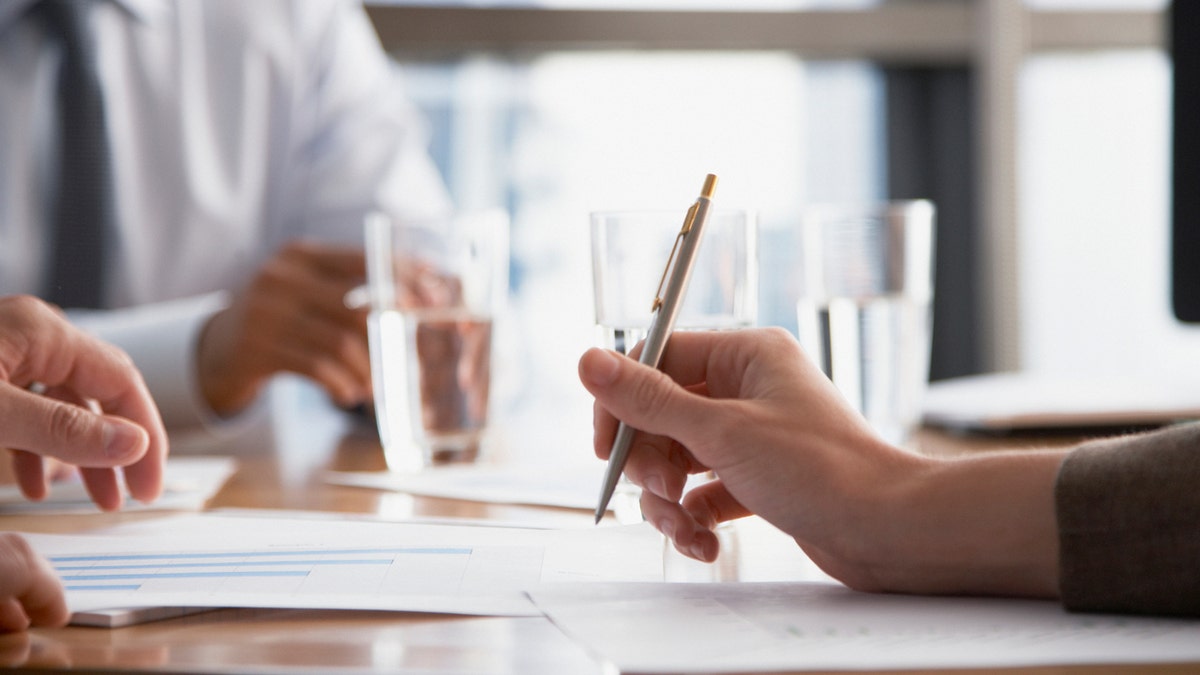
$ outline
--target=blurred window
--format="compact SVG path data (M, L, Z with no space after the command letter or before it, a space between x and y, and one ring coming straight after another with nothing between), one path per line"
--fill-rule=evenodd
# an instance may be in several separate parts
M806 203L882 199L889 195L888 71L865 45L862 54L802 58L797 50L697 49L514 49L462 52L445 56L407 53L402 47L396 54L411 92L431 123L435 156L461 208L504 206L513 217L511 328L501 394L505 402L527 410L551 402L563 409L564 429L590 425L590 402L575 378L577 356L594 341L588 230L589 211L630 208L686 209L708 171L721 176L717 199L722 205L755 207L760 215L760 324L794 328L794 234L795 216ZM1065 372L1136 365L1166 370L1200 348L1200 336L1168 319L1166 280L1167 156L1169 60L1157 45L1108 51L1068 32L1074 52L1031 53L1018 79L1019 225L1019 275L1022 366L1026 369ZM736 12L855 9L866 19L885 3L859 0L550 0L543 2L408 2L404 5L534 8L552 26L553 10L628 10L630 22L643 10L719 10ZM1165 0L1025 0L1032 13L1078 12L1083 19L1116 11L1159 12ZM892 62L927 69L971 67L976 46L968 35L960 51L940 63L925 54ZM985 0L891 2L889 6L976 7Z

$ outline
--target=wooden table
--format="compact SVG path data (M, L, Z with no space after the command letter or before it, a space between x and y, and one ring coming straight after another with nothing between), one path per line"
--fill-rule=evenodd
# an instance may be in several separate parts
M119 629L71 627L0 636L0 664L30 669L69 669L86 672L326 672L333 671L565 675L613 672L543 618L470 617L376 612L224 609ZM420 516L449 516L574 526L590 523L591 513L561 509L500 505L421 497L326 484L321 478L323 470L384 470L380 444L370 424L310 402L299 407L275 406L272 414L227 439L173 439L173 454L211 453L236 456L240 468L208 506L213 509L238 508L325 511L399 519ZM757 519L738 523L736 550L724 556L710 572L721 579L806 579L819 574L788 539ZM73 532L165 515L144 512L69 516L0 516L0 531ZM937 453L971 452L1012 445L1012 440L969 440L925 431L918 440L924 450ZM1016 669L1020 673L1194 673L1200 664L1153 667L1071 667Z

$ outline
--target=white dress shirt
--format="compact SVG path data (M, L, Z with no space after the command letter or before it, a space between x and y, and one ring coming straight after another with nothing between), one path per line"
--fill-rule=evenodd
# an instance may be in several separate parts
M195 372L196 340L205 320L225 304L228 291L243 286L282 243L301 237L343 242L360 242L362 215L379 208L399 217L423 217L449 208L444 186L426 152L427 132L405 98L360 4L331 0L96 0L89 19L98 39L98 56L114 165L118 233L108 267L106 311L70 313L74 321L128 351L142 371L169 427L216 424L198 389ZM47 203L53 199L55 75L61 53L29 10L33 0L6 0L0 4L0 293L40 293L47 253Z

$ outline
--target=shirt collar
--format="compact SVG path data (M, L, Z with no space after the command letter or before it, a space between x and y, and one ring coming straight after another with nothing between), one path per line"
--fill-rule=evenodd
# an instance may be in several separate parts
M164 16L171 4L171 0L111 0L122 6L136 18L142 21L149 22Z
M131 16L141 21L150 22L164 15L171 0L108 0L128 11ZM13 23L26 13L27 9L40 0L4 0L0 5L0 33L4 32Z

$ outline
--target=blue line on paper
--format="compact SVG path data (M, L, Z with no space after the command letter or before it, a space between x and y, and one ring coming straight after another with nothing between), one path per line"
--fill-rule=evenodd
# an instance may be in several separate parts
M171 563L171 567L181 567L198 568L271 566L273 567L306 565L310 566L373 565L390 565L394 562L394 558L375 558L373 559L311 560L259 561L201 562L187 564ZM165 565L161 563L157 564L107 565L55 565L55 569L60 572L79 571L99 571L109 569L131 570L144 569L162 569Z
M407 555L469 555L473 550L469 547L403 547L397 548L347 549L318 549L271 551L247 551L127 554L97 554L50 556L50 560L55 563L137 560L182 560L244 557L251 558L283 558L297 556L364 555L402 554Z
M63 582L78 581L97 581L137 579L188 578L237 577L301 577L308 576L309 571L278 571L258 571L196 572L168 572L148 574L113 574L81 575L66 575L62 577Z

